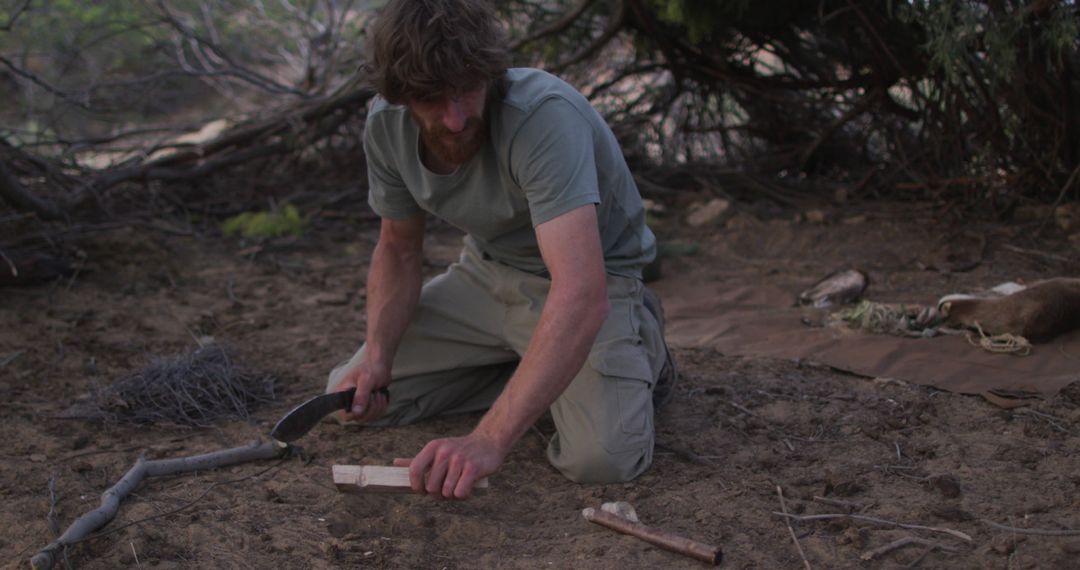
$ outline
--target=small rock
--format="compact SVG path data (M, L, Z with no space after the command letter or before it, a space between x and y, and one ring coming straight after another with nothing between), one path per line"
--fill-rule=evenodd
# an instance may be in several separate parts
M640 522L640 521L633 506L626 502L622 501L616 502L607 502L602 504L601 510L615 515L627 520L634 522Z
M38 453L29 455L29 459L31 462L38 463L45 462L47 459L46 455Z
M823 224L827 219L827 215L824 211L815 209L813 210L809 210L804 213L804 217L807 222L818 224Z
M714 198L704 205L695 205L698 207L692 207L693 211L687 216L687 223L693 227L699 227L716 222L722 215L728 211L731 203L726 200L718 198Z

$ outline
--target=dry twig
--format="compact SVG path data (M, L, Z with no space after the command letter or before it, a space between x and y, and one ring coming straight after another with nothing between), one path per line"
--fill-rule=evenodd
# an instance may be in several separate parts
M973 539L965 533L951 529L939 527L934 527L896 522L869 516L852 514L843 514L793 515L781 512L772 512L773 515L785 517L799 521L806 521L840 519L848 519L915 530L925 530L935 532L945 533L970 543Z
M931 550L942 550L950 552L958 552L958 549L944 545L925 539L910 536L899 539L877 548L868 551L861 555L861 560L868 561L877 558L898 549L912 544L916 544L926 546Z
M811 566L797 537L790 522L790 516L787 511L786 503L783 494L781 486L777 485L776 488L783 514L785 517L785 522L787 529L800 556L806 569L811 570Z
M1048 529L1026 528L1007 526L985 519L979 519L982 523L999 530L1020 534L1044 536L1076 536L1080 535L1080 530L1068 529L1054 530L1056 529Z

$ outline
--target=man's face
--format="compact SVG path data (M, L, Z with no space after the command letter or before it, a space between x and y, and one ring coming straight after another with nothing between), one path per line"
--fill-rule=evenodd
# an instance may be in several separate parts
M407 106L420 129L423 145L439 161L455 167L465 163L478 153L481 147L486 140L488 128L484 115L487 92L487 86L423 99L414 98L408 101Z

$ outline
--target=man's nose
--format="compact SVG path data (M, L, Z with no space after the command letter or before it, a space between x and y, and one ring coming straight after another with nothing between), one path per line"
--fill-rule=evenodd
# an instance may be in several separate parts
M452 98L448 98L445 109L443 113L443 121L444 125L450 132L455 133L462 131L465 127L467 120L467 115L465 107L462 101Z

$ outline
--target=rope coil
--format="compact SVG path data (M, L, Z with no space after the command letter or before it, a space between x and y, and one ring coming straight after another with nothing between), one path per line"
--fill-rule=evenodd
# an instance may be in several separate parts
M969 343L982 348L992 353L1011 354L1018 356L1027 356L1031 354L1032 345L1025 337L1008 333L990 335L986 334L977 320L974 324L979 336L978 340L971 331L965 335Z

